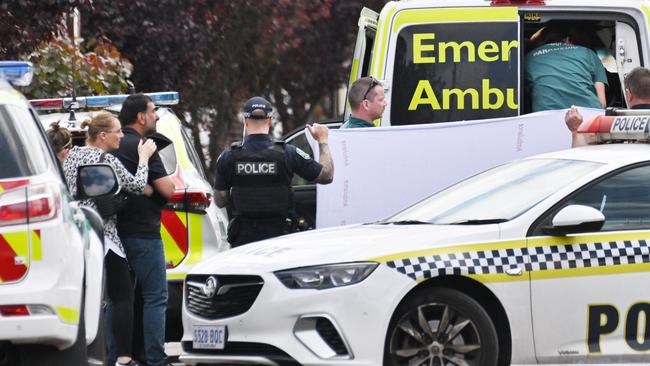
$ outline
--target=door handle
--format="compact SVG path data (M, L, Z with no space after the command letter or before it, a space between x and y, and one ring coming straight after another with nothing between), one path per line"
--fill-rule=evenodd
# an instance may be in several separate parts
M519 267L515 268L506 269L505 273L511 276L519 276L523 275L523 269Z

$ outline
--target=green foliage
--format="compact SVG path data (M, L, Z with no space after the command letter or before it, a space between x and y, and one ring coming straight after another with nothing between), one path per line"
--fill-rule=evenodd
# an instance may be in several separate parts
M132 71L132 65L127 59L123 58L115 47L105 42L99 42L88 52L83 52L79 47L75 47L72 41L67 36L60 36L45 43L27 58L34 64L34 78L30 86L23 88L23 92L30 98L45 98L59 96L70 96L74 88L78 95L90 95L117 94L125 92L128 88L127 80Z
M181 94L180 109L192 116L194 136L198 146L198 129L210 131L209 159L213 165L222 148L241 136L241 125L238 114L244 101L255 94L265 96L274 102L285 132L305 123L312 108L338 88L346 84L349 74L349 64L356 35L359 13L363 5L379 10L385 0L239 0L235 1L185 0L160 0L155 4L142 0L92 0L92 12L82 13L84 35L96 36L103 35L110 39L134 65L133 81L138 91L178 90Z

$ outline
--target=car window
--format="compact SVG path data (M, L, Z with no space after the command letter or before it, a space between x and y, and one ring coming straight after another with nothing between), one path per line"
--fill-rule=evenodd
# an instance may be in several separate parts
M602 212L605 217L605 222L600 231L632 230L637 229L650 229L650 164L630 169L606 178L580 191L573 197L568 200L564 206L575 204L590 206Z
M390 120L392 125L403 125L483 119L518 115L518 87L519 83L518 68L518 26L516 22L468 23L449 23L441 22L408 26L401 29L397 38L390 101ZM488 48L499 51L486 56L484 50ZM499 45L492 40L503 40Z
M201 175L205 179L207 180L202 164L196 151L193 147L193 142L185 128L181 126L181 132L187 154L192 164Z
M159 153L167 174L170 175L175 173L177 165L176 155L174 145L173 143L167 146L158 152Z
M287 143L296 147L309 154L312 159L314 158L314 154L309 144L304 131L305 130L298 132L298 133L287 140ZM292 186L299 186L311 184L310 182L294 173L292 181Z
M314 158L314 155L312 150L306 137L304 130L302 130L287 140L287 143L301 149L302 150L308 154L309 154L312 159Z
M26 109L15 106L6 105L0 107L0 157L0 179L20 177L36 175L44 172L47 168L48 153L46 149L47 144L42 133L39 129L37 123Z
M446 189L385 220L388 221L421 221L436 224L451 224L485 220L510 220L522 214L575 179L595 169L600 164L585 161L553 159L526 159L505 164L476 175Z

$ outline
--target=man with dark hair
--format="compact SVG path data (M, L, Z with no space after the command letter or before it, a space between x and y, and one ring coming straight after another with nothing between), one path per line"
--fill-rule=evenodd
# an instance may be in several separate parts
M630 109L650 109L650 70L643 67L636 67L626 75L624 80L625 96L627 104ZM589 143L576 132L579 125L583 122L583 118L576 108L572 107L567 112L565 116L565 122L572 134L572 147L582 146Z
M351 86L348 92L348 99L351 109L351 116L340 128L353 128L374 127L373 121L381 117L387 105L385 98L385 94L383 86L378 80L372 77L363 77L356 80Z
M143 340L147 365L151 366L166 365L166 355L164 351L165 329L165 315L167 304L167 291L166 270L163 245L160 233L162 208L174 192L175 187L167 173L157 151L149 159L148 184L155 190L151 196L130 196L126 206L118 213L117 224L118 233L125 249L128 261L134 272L142 293L143 305ZM128 97L123 103L119 118L124 136L115 155L133 175L137 169L138 161L137 147L140 141L156 131L156 124L159 118L151 98L143 94L135 94ZM111 349L109 344L109 359Z
M285 234L292 231L293 195L291 183L294 172L305 179L322 184L332 183L334 167L328 144L328 128L317 123L306 127L319 144L320 154L320 163L316 162L306 153L294 146L286 144L282 141L273 140L269 134L272 124L272 104L262 97L253 97L245 103L243 111L246 135L244 141L233 144L220 155L216 164L215 199L217 206L223 207L229 204L233 217L228 228L228 240L232 247Z

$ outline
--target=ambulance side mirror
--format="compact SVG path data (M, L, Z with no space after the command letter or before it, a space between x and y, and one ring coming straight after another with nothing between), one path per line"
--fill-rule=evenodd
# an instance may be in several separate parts
M600 230L604 224L605 218L601 212L591 207L583 205L570 205L563 208L555 214L552 220L552 225L543 228L544 232L550 235L557 236L563 236L568 234L588 232L592 232Z

